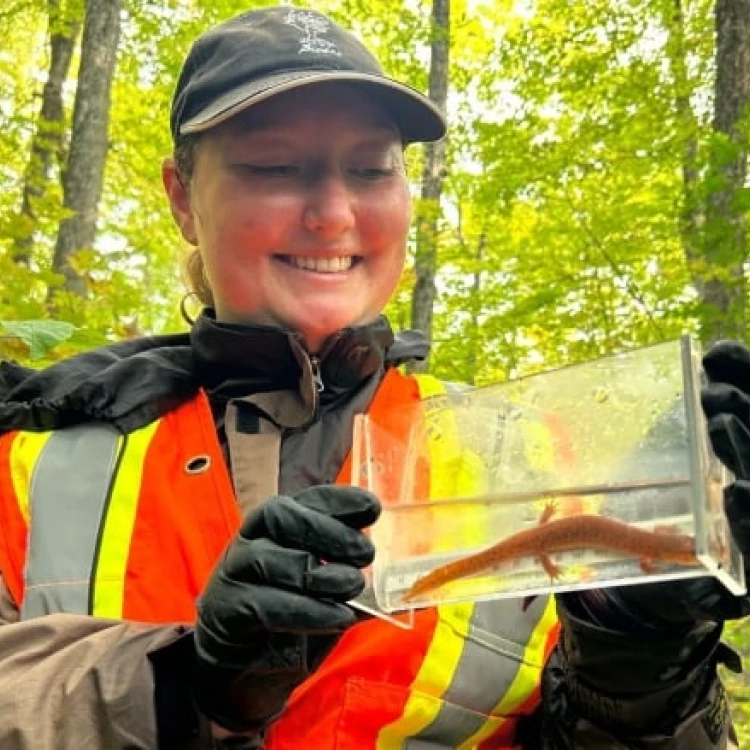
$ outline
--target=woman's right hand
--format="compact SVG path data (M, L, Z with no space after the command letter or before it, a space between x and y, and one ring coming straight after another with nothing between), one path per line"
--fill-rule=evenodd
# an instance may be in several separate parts
M232 731L259 729L281 712L291 691L317 668L345 630L357 621L356 612L344 603L362 592L365 582L361 569L372 563L375 548L361 530L377 521L381 507L376 497L365 490L346 486L317 486L304 491L295 497L275 496L248 515L214 571L199 602L195 638L197 661L194 690L199 707L210 720Z

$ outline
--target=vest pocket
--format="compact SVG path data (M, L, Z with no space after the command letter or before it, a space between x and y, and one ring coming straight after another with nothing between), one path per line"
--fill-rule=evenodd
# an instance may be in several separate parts
M305 747L333 750L449 750L478 747L511 750L520 718L534 712L538 704L540 679L546 652L557 632L553 601L541 596L525 609L515 600L499 600L472 605L453 605L419 612L414 630L403 631L374 618L351 628L318 671L295 692L286 711L272 728L267 741L267 750L294 750Z

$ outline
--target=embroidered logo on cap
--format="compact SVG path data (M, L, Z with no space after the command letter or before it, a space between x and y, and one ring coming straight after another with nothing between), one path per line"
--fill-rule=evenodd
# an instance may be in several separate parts
M304 53L342 56L333 41L320 37L329 30L330 25L327 19L312 12L294 9L290 9L283 22L301 31L299 55Z

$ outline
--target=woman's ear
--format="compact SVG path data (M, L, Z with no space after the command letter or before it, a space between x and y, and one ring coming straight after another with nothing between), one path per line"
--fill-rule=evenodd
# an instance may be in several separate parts
M194 217L190 199L189 185L185 184L172 157L167 157L162 164L162 181L169 200L172 215L184 239L193 246L198 246Z

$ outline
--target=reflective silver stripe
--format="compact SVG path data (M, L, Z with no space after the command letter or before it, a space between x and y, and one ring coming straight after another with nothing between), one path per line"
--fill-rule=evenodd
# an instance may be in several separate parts
M451 394L464 394L475 389L471 386L466 384L446 381L443 381L443 385L446 393Z
M25 594L21 612L22 619L58 612L89 614L92 570L96 557L100 526L116 464L120 434L110 425L91 423L56 431L52 434L34 466L29 493L31 526L25 576Z
M543 616L548 602L548 596L538 596L524 612L519 600L497 600L477 603L473 609L463 649L449 686L441 697L445 701L432 722L404 743L404 750L442 750L459 746L482 728L497 705L510 688L522 663L524 651L531 635Z

